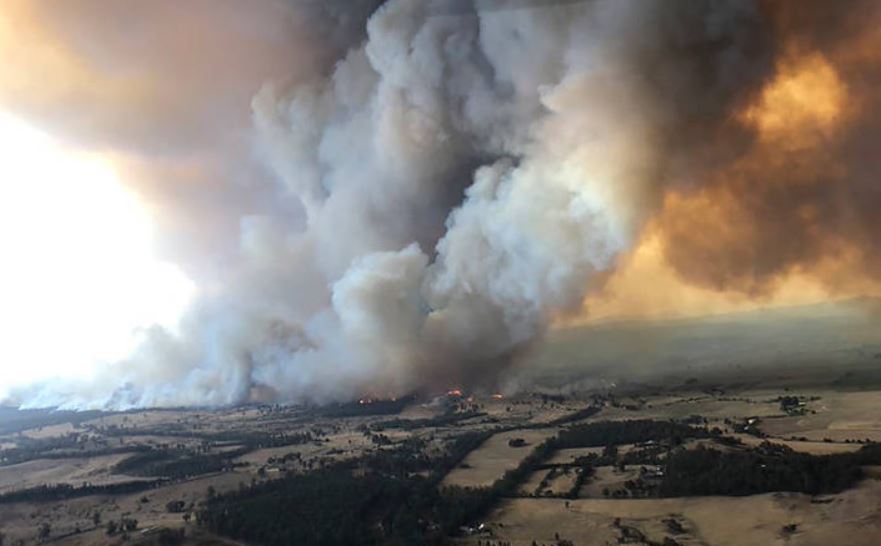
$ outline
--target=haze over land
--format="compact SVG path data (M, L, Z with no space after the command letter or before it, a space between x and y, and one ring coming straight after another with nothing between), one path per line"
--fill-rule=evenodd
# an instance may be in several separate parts
M4 147L17 159L3 170L1 227L11 273L3 278L2 326L0 396L10 404L83 408L345 401L367 396L389 397L462 385L498 389L530 376L537 343L567 324L636 316L695 315L879 295L879 75L881 5L872 1L741 2L589 1L544 2L380 0L307 2L212 0L126 4L90 0L51 2L8 0L0 11L0 108ZM582 371L600 378L612 361L581 359ZM787 347L797 348L820 337L789 329ZM662 368L674 359L658 354L633 366ZM604 351L601 335L584 352ZM877 341L859 338L854 346L875 347Z
M850 300L839 302L767 309L717 315L674 319L628 319L555 329L515 368L527 377L520 379L527 386L534 381L559 388L578 388L659 381L684 381L697 379L712 384L716 381L768 387L790 383L809 384L839 380L841 385L874 384L881 376L881 335L874 312L878 300Z

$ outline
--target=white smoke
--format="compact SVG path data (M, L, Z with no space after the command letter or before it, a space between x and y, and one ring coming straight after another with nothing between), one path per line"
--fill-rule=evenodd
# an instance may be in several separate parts
M675 143L688 141L689 130L715 116L728 99L740 66L755 14L743 2L705 4L629 1L565 2L536 9L470 9L462 3L390 0L368 18L366 41L349 50L326 77L288 87L269 83L252 99L257 152L280 181L272 197L282 210L302 210L304 215L266 214L242 219L239 261L215 286L207 287L178 332L149 331L138 353L87 384L50 384L19 394L28 405L101 406L223 404L255 400L330 401L371 393L390 395L438 385L493 382L513 357L543 333L553 316L578 306L592 285L592 276L613 266L616 256L631 245L654 204L656 188L667 182L683 160ZM710 43L705 59L667 55ZM504 1L482 6L504 8Z

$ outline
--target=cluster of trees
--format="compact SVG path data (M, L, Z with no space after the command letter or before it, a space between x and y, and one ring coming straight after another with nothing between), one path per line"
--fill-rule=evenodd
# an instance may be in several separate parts
M576 499L581 488L594 473L594 467L589 463L579 467L569 465L563 467L553 466L545 475L534 492L527 496L553 497L557 498ZM573 471L575 474L575 478L567 491L563 492L555 492L547 489L553 480L562 474L570 476ZM538 470L543 470L542 466L538 466Z
M251 450L247 447L221 453L214 453L202 454L186 450L170 449L149 449L127 458L115 465L114 470L117 473L140 476L162 477L172 479L182 479L204 474L219 472L232 468L235 464L234 459Z
M87 435L74 433L57 437L37 439L22 438L17 447L0 450L0 464L17 464L38 458L59 459L87 456L91 457L131 453L136 454L125 461L134 468L162 460L169 464L165 469L157 467L151 470L128 472L136 475L181 477L222 470L226 464L222 461L255 449L305 444L316 440L315 431L291 432L253 432L229 431L202 433L189 431L186 435L202 439L202 447L188 451L181 446L174 448L155 448L145 445L107 446L106 440L91 438ZM119 427L111 426L104 429L106 435L136 435L173 436L181 432L165 428L147 431L127 432ZM241 450L220 456L207 453L211 447L220 444L235 444L243 446ZM127 472L126 463L118 471ZM197 456L199 450L206 452Z
M145 446L103 447L92 441L90 446L78 439L79 435L71 435L56 438L32 440L20 446L0 451L0 464L5 465L17 464L38 458L59 460L64 459L84 457L93 457L137 452L149 449Z
M449 426L461 421L486 415L484 412L470 411L462 412L448 412L431 418L409 419L391 419L373 424L370 428L375 431L381 431L387 429L396 429L411 430L432 427L432 428Z
M295 544L336 545L386 543L392 536L411 543L430 543L441 540L442 534L440 526L432 523L448 506L441 501L439 493L424 478L386 474L369 468L370 461L358 461L364 472L357 473L346 463L304 474L291 474L282 479L265 482L234 492L212 496L197 514L197 521L215 533L268 546Z
M642 442L676 437L709 436L709 431L669 422L627 421L577 425L535 446L516 468L509 470L488 488L445 487L439 490L437 486L449 471L460 465L465 457L500 429L462 434L451 442L442 456L429 457L422 442L414 439L393 449L372 453L358 459L334 464L307 474L290 474L283 479L257 484L226 494L212 496L196 516L200 524L221 535L268 545L298 543L330 545L355 543L368 544L390 542L429 544L438 543L464 526L485 516L499 499L516 495L519 487L531 474L541 468L558 448ZM583 461L568 496L574 497L593 471L594 459ZM428 478L418 473L427 470Z
M635 444L653 441L668 441L673 445L679 445L684 438L701 438L712 437L713 433L705 428L699 428L671 421L637 420L625 421L603 421L578 425L573 426L560 432L553 447L558 448L600 447L612 445Z
M125 533L137 530L139 522L133 518L123 518L118 522L112 520L107 522L106 527L106 535L111 536L115 535L118 533Z
M513 493L519 483L551 453L542 443L519 467L508 472L490 488L437 487L447 472L459 465L468 453L480 446L493 432L468 432L451 441L442 455L429 457L421 440L413 439L393 449L369 454L355 460L340 462L316 471L303 474L290 474L281 479L252 485L230 493L212 496L197 514L197 521L212 531L230 537L271 546L285 544L373 544L393 542L420 544L438 544L465 524L484 514L500 496Z
M373 433L369 431L365 431L363 434L376 446L384 446L393 444L391 438L384 434L380 433Z
M359 471L376 473L400 479L406 479L412 474L432 470L432 465L436 463L423 452L424 441L416 438L411 438L392 449L373 452L362 456L358 461L356 467Z
M386 450L373 452L357 459L333 463L309 473L290 473L281 479L255 483L226 494L212 494L196 515L199 524L218 534L268 546L303 543L328 546L340 544L439 544L459 529L484 517L500 498L515 496L519 487L532 473L547 466L547 461L558 448L606 446L605 454L575 461L576 481L567 496L573 498L601 460L623 465L624 456L618 457L615 445L644 443L641 457L663 462L663 471L652 471L651 484L640 476L630 487L641 495L679 496L719 494L738 495L781 490L819 493L839 491L849 486L858 478L861 464L881 464L881 446L870 445L853 454L816 457L769 444L753 450L722 452L710 449L670 449L686 438L718 437L718 432L674 422L642 420L578 424L535 446L516 468L509 470L489 488L438 487L443 477L497 430L464 433L449 443L440 455L426 449L425 441L415 438ZM668 455L662 460L657 455L662 451ZM676 544L672 538L664 544Z
M38 428L66 423L70 423L75 426L79 426L84 422L104 416L114 415L116 413L107 413L95 410L83 411L75 411L51 409L32 409L26 410L9 407L0 407L0 434L5 435L34 428Z
M734 432L748 434L758 438L764 438L768 436L758 428L760 421L760 419L756 417L749 417L739 421L735 421L725 418L725 424L730 426Z
M681 423L662 421L637 420L631 421L589 423L575 426L561 432L552 443L553 448L593 447L605 446L602 456L582 458L574 462L582 466L612 464L663 464L662 469L648 481L641 477L628 485L633 496L655 495L666 497L704 495L747 495L775 491L792 491L814 494L839 492L853 485L862 476L861 465L881 464L881 444L868 444L855 453L818 456L796 452L786 446L767 442L751 450L743 449L724 452L709 448L670 450L687 438L712 438L726 445L744 447L739 440L722 436L718 430L694 427ZM619 457L615 445L645 444Z
M242 445L252 449L256 449L305 444L315 440L315 431L292 432L284 431L270 431L232 430L201 432L192 429L197 425L188 426L178 423L173 423L154 428L140 428L136 430L127 429L114 425L100 428L99 432L107 436L141 436L174 437L184 436L200 440L205 450L216 445L228 445L233 444Z
M166 511L169 513L184 513L188 507L186 502L182 500L173 500L166 503Z
M572 499L576 499L582 487L595 473L594 467L590 465L586 465L576 470L576 477L571 488L565 497Z
M806 402L819 400L819 397L802 397L791 395L778 396L778 400L781 411L791 416L804 415L808 413L816 413L816 412L807 408Z
M786 395L778 397L778 401L780 405L781 410L788 414L798 409L801 404L799 397L790 395Z
M85 484L77 487L67 484L45 485L0 494L0 504L23 502L37 502L56 501L92 495L103 495L126 494L138 492L150 489L156 486L161 480L135 481L101 485Z
M673 452L666 460L666 472L658 487L658 495L663 496L725 495L735 496L755 494L774 491L791 491L812 494L837 493L850 487L862 477L861 465L881 463L881 446L875 444L866 446L856 453L817 456L796 452L783 445L764 443L755 450L724 452L703 448Z
M607 493L607 488L603 492L607 497L610 493L613 497L645 498L657 495L657 489L658 477L663 475L645 467L641 467L639 475L634 479L624 481L624 490L615 490Z
M314 431L294 432L278 432L274 433L264 432L252 432L230 431L199 435L204 441L210 444L240 444L251 450L264 448L281 447L306 444L316 440Z
M336 418L381 415L399 414L407 405L413 401L413 395L395 399L363 401L335 404L329 405L321 408L320 412L323 416Z

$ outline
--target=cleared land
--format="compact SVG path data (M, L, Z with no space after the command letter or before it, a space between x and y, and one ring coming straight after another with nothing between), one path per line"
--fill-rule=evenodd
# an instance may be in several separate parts
M456 440L470 434L491 434L486 440L468 449L435 486L488 487L521 464L543 441L575 423L644 420L691 422L696 427L714 428L740 444L726 445L712 437L687 439L664 449L710 449L734 453L761 449L766 441L814 456L856 452L881 430L881 391L849 391L833 387L801 389L684 388L678 382L675 386L601 390L563 395L539 392L501 398L489 394L411 402L397 412L373 414L357 406L332 409L268 407L219 410L126 412L75 422L35 426L0 436L4 464L0 464L0 495L42 486L110 485L141 480L166 479L160 486L132 492L91 494L54 500L0 503L0 528L9 542L35 543L40 525L50 525L53 544L118 544L120 536L107 536L106 524L135 518L139 525L131 540L146 540L155 528L185 529L191 544L206 540L206 530L183 518L204 506L209 496L284 479L290 473L307 473L345 461L389 456L405 448L429 458L443 458ZM857 487L836 495L816 497L792 493L774 493L744 497L637 498L633 483L651 484L663 468L666 452L660 455L660 465L620 463L656 446L653 441L635 445L631 439L607 453L605 446L564 448L550 452L537 469L526 472L485 516L495 540L527 545L556 543L555 533L578 544L617 544L619 540L675 540L680 544L765 544L828 545L847 535L850 544L876 544L881 532L881 473L878 466L865 469L866 479ZM598 462L571 499L580 470L575 461L588 456ZM116 467L143 453L162 456L121 472ZM602 409L596 414L565 423L566 418L593 405ZM435 468L429 465L410 474L430 479ZM781 397L794 397L800 402L794 409L782 406ZM459 536L456 541L475 545L477 537ZM175 473L167 476L155 475L156 468ZM181 504L182 510L169 511L169 503ZM562 418L562 425L541 426Z
M625 482L635 480L640 477L641 469L645 468L652 471L656 471L659 467L651 465L645 465L635 466L631 465L623 470L610 466L597 467L594 474L588 482L582 487L578 493L579 498L602 498L613 496L626 490Z
M489 487L507 471L516 467L531 451L534 446L556 433L558 429L527 429L505 432L493 435L476 450L468 454L461 464L446 476L442 485L470 487ZM513 447L508 443L516 439L523 439L527 444L519 447Z
M856 546L872 546L877 544L881 533L881 482L867 481L856 488L840 494L816 499L806 495L791 493L774 493L745 497L698 497L675 499L608 500L590 499L566 501L559 499L513 499L505 501L487 518L495 539L510 542L512 546L531 545L533 540L553 545L556 535L580 545L598 545L617 544L627 531L622 528L636 529L647 539L658 542L669 536L681 544L709 544L721 546L788 545L811 546L825 546L844 543ZM683 532L673 533L665 520L672 520L682 526ZM782 529L787 525L796 525L792 533ZM463 543L477 543L473 539Z
M15 490L25 489L46 484L67 484L77 486L85 482L95 485L102 485L139 480L143 479L114 473L112 468L129 455L111 455L85 458L51 459L39 459L13 465L0 466L0 494Z

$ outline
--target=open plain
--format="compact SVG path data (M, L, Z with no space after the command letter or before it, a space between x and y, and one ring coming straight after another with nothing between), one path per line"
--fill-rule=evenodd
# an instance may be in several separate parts
M705 495L697 490L675 493L668 482L676 459L689 452L757 456L750 464L765 464L767 457L807 457L821 461L829 457L859 457L881 439L881 390L835 386L748 388L691 381L559 394L545 389L506 396L490 393L452 393L393 401L369 401L325 407L269 406L221 409L129 411L6 432L0 439L0 528L6 544L74 544L233 543L208 523L213 500L328 469L346 468L355 475L373 471L359 461L394 457L403 450L426 463L407 470L409 479L429 481L438 492L499 490L498 497L453 528L444 528L442 540L464 544L696 544L719 545L776 544L830 545L837 536L853 536L852 544L876 544L881 534L881 483L876 480L881 460L858 463L859 476L838 491L799 483L778 491L742 491ZM662 435L630 430L638 424L685 427ZM52 422L56 415L46 411L42 418Z

